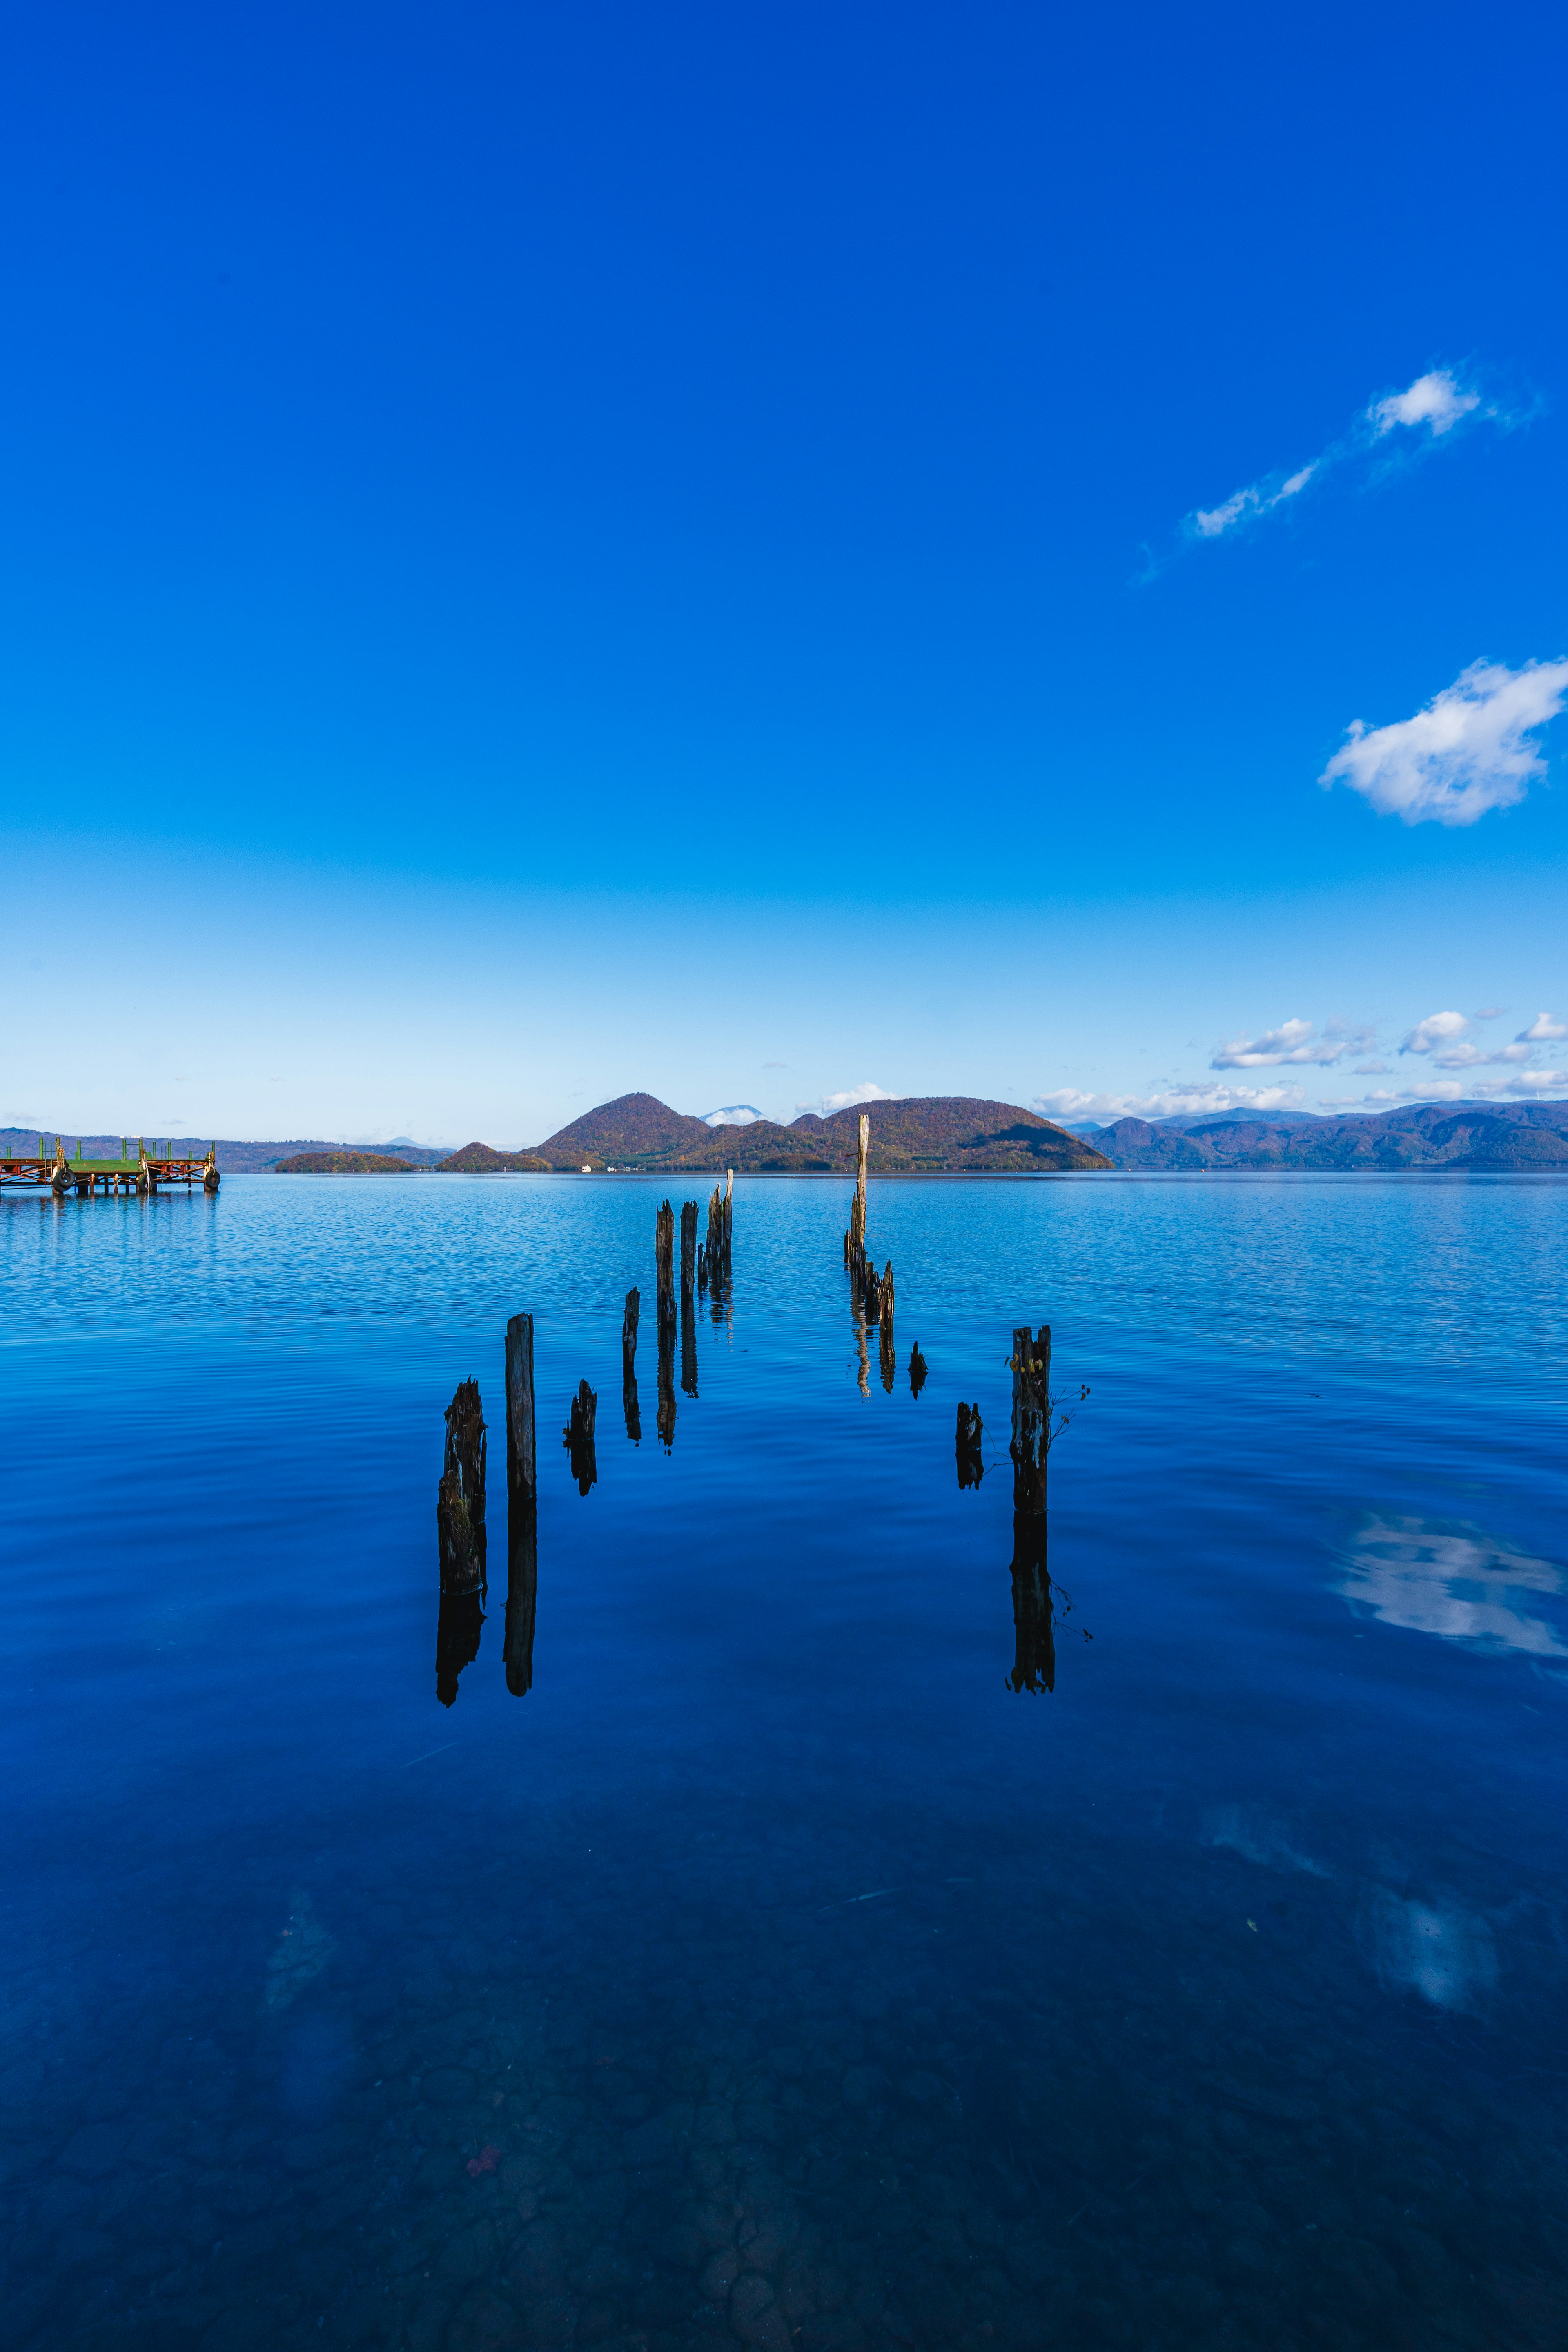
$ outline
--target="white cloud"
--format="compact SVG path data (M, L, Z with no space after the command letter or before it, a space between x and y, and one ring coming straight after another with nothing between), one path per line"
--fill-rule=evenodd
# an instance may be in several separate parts
M796 1113L811 1111L826 1116L842 1108L876 1101L893 1100L900 1098L872 1082L866 1082L854 1087L825 1095L816 1101L799 1102L795 1106Z
M1521 1044L1531 1044L1561 1039L1568 1035L1568 1023L1555 1020L1546 1012L1541 1012L1527 1028L1519 1034L1515 1042Z
M1380 814L1397 814L1407 825L1429 819L1448 826L1470 825L1490 809L1509 806L1524 798L1529 781L1544 773L1544 761L1528 736L1558 714L1568 693L1568 660L1527 663L1519 671L1479 660L1411 719L1370 730L1358 719L1348 730L1349 740L1318 778L1325 789L1340 780L1364 796Z
M1424 373L1404 390L1374 399L1319 456L1290 472L1275 471L1238 489L1210 509L1196 509L1184 519L1180 532L1188 542L1215 541L1274 513L1336 467L1354 459L1370 460L1373 478L1388 471L1397 451L1408 457L1428 449L1465 423L1489 421L1505 427L1522 420L1462 383L1453 368L1437 368Z
M1568 1091L1568 1069L1513 1071L1507 1079L1460 1081L1457 1079L1436 1079L1394 1090L1378 1089L1363 1097L1324 1097L1323 1108L1342 1109L1363 1108L1378 1111L1413 1104L1526 1100L1562 1096Z
M1418 1024L1401 1043L1399 1052L1423 1054L1433 1052L1439 1045L1461 1034L1470 1025L1466 1016L1455 1011L1446 1011L1428 1016Z
M1256 1038L1238 1037L1215 1048L1209 1067L1218 1069L1303 1065L1328 1066L1341 1060L1347 1051L1365 1047L1373 1042L1369 1031L1346 1032L1340 1024L1331 1024L1322 1036L1315 1036L1313 1024L1297 1016Z
M1472 1025L1465 1016L1451 1010L1428 1016L1415 1026L1402 1042L1398 1053L1430 1055L1438 1068L1458 1069L1489 1064L1521 1064L1530 1061L1533 1045L1524 1040L1488 1051L1462 1034Z
M1305 1091L1300 1085L1279 1085L1258 1088L1199 1082L1139 1096L1063 1089L1034 1097L1030 1107L1046 1118L1098 1118L1110 1120L1128 1116L1147 1119L1186 1115L1195 1117L1238 1108L1294 1108L1302 1104Z
M1388 1066L1381 1060L1374 1060L1355 1066L1354 1074L1358 1076L1379 1076L1387 1074Z
M1443 435L1480 406L1480 394L1461 390L1451 370L1436 370L1417 378L1405 391L1373 403L1368 414L1379 438L1394 429L1429 425L1434 439Z

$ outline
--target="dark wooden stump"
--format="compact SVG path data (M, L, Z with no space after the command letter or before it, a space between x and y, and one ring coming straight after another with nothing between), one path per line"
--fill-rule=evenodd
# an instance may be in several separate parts
M961 1402L957 1404L956 1425L956 1460L958 1483L961 1489L977 1488L984 1475L982 1453L983 1423L977 1402L973 1406Z
M626 1293L623 1320L623 1406L628 1439L635 1444L641 1444L640 1410L635 1368L635 1360L640 1303L638 1290L635 1287Z
M928 1367L916 1341L912 1344L909 1365L909 1376L911 1393L918 1398L928 1376Z
M666 1199L656 1213L657 1318L660 1332L674 1326L676 1318L673 1255L674 1245L674 1217L670 1202Z
M597 1398L584 1379L571 1404L569 1421L563 1433L563 1444L569 1453L572 1474L577 1480L580 1495L586 1496L596 1481L596 1462L595 1440Z
M1026 1326L1015 1328L1011 1367L1014 1376L1011 1454L1014 1465L1015 1511L1041 1515L1047 1509L1047 1465L1050 1437L1049 1418L1050 1327L1042 1327L1036 1337Z
M485 1485L486 1433L476 1381L460 1383L446 1413L447 1436L444 1465L438 1486L437 1520L440 1590L447 1594L483 1591L486 1581Z
M533 1316L521 1313L509 1319L505 1338L509 1506L523 1498L532 1505L537 1496L533 1355Z
M699 1213L697 1202L689 1201L683 1203L680 1214L680 1295L683 1313L688 1309L694 1297L696 1272L697 1235Z

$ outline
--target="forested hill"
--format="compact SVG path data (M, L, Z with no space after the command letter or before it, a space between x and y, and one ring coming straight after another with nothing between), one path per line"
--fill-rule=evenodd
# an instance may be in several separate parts
M1198 1170L1203 1168L1344 1170L1369 1169L1568 1170L1568 1101L1500 1105L1492 1102L1409 1106L1395 1110L1266 1122L1232 1118L1152 1123L1128 1117L1093 1132L1091 1139L1119 1170Z
M643 1094L631 1094L595 1108L534 1148L537 1156L556 1168L604 1167L696 1171L783 1172L853 1171L860 1109L865 1108L870 1121L869 1169L879 1173L972 1170L1004 1172L1103 1168L1110 1164L1095 1147L1018 1106L971 1097L908 1098L845 1108L826 1118L807 1113L788 1126L766 1120L715 1129Z

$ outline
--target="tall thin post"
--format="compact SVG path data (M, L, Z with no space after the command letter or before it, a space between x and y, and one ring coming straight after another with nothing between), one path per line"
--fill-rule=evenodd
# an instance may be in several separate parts
M733 1202L733 1168L726 1171L726 1185L723 1207L723 1271L727 1279L731 1272L732 1215Z
M1014 1375L1012 1439L1010 1450L1015 1467L1015 1510L1037 1514L1047 1508L1047 1464L1049 1443L1049 1409L1050 1327L1043 1326L1035 1337L1027 1326L1015 1328L1011 1366Z
M532 1315L519 1313L507 1322L505 1341L509 1500L514 1507L521 1501L533 1507L537 1496Z
M689 1201L683 1203L680 1214L680 1286L682 1311L688 1311L694 1296L699 1207L696 1202Z
M674 1217L670 1203L667 1199L656 1213L657 1313L661 1339L666 1329L674 1328L676 1318L673 1255L674 1247Z
M635 1365L640 1304L639 1291L634 1286L626 1296L623 1318L622 1344L623 1351L623 1406L627 1439L634 1444L641 1444L640 1411Z

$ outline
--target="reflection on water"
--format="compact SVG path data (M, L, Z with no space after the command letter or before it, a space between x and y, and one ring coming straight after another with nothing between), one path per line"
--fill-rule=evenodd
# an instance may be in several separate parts
M1558 1656L1568 1655L1568 1650L1551 1623L1515 1606L1510 1596L1521 1593L1556 1594L1563 1591L1563 1576L1556 1567L1462 1524L1417 1518L1367 1517L1346 1552L1347 1573L1340 1588L1347 1600L1387 1623L1494 1651L1510 1650Z
M462 1672L478 1656L484 1617L482 1597L479 1592L443 1593L439 1602L436 1665L436 1693L442 1705L450 1708L458 1695L458 1679Z
M1390 1989L1414 1989L1436 2007L1469 2009L1497 1983L1498 1965L1491 1932L1485 1919L1451 1901L1440 1903L1405 1898L1381 1886L1369 1890L1361 1920L1363 1944L1382 1982Z
M1560 1244L1568 1185L907 1183L878 1204L930 1372L883 1388L868 1321L844 1327L837 1179L748 1186L733 1331L692 1316L700 1383L677 1458L637 1444L635 1336L615 1418L616 1333L628 1284L651 1283L648 1185L451 1179L365 1193L237 1178L214 1216L68 1217L31 1273L32 1225L0 1203L4 1407L25 1433L5 1456L9 1844L0 2001L6 2343L31 2352L1556 2352L1568 2339L1561 2194L1564 1666ZM537 1318L547 1458L509 1436L504 1639L500 1592L449 1593L437 1630L445 1717L429 1718L429 1521L451 1383L470 1367L491 1402L521 1297ZM1027 1310L1104 1403L1047 1463L1042 1334L1010 1432L1007 1329ZM583 1374L610 1401L590 1513L552 1441ZM658 1389L668 1443L687 1352L676 1298ZM1506 1539L1417 1513L1473 1490ZM1500 1381L1454 1379L1462 1351L1509 1356ZM82 1310L120 1299L138 1313L112 1340ZM540 1553L547 1580L538 1696L531 1691ZM1367 1408L1379 1346L1404 1351ZM1064 1577L1103 1638L1084 1648ZM142 1255L100 1263L121 1223ZM1323 1529L1349 1542L1325 1578Z
M1247 1860L1263 1866L1327 1877L1332 1874L1301 1850L1294 1833L1282 1820L1261 1803L1234 1803L1211 1810L1205 1821L1205 1841L1213 1847L1228 1848Z
M507 1688L515 1697L526 1695L532 1684L538 1547L536 1506L531 1496L513 1496L509 1510L509 1571L504 1623L503 1658Z

